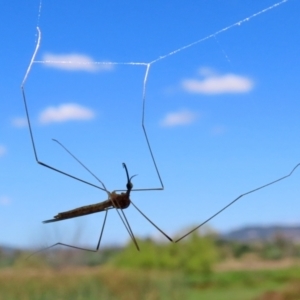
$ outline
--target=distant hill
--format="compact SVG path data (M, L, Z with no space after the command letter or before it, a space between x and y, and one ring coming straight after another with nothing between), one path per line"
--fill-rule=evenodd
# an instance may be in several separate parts
M227 233L220 233L220 238L224 240L236 241L245 242L249 242L263 241L261 242L272 241L276 236L280 236L294 243L300 243L300 226L271 225L269 226L247 226L230 231ZM12 255L19 251L24 251L25 249L20 249L16 247L12 247L4 245L0 245L0 254L7 255ZM103 249L114 251L119 251L124 247L120 246L110 246ZM31 249L27 249L25 251L34 251Z
M234 240L242 242L266 241L273 241L276 236L280 236L291 241L295 243L300 243L300 226L285 226L276 225L272 226L249 226L245 227L235 230L233 230L228 233L220 235L224 240Z
M14 253L18 251L18 249L14 247L6 246L2 245L4 246L0 246L0 248L1 254L6 255L14 254Z

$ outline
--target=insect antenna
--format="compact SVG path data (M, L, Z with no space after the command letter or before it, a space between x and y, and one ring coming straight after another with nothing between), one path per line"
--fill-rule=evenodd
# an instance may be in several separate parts
M135 245L138 251L140 251L140 249L137 242L132 230L130 226L126 216L123 210L124 209L117 207L119 206L114 200L112 196L111 200L116 210L126 229ZM127 178L127 182L126 187L127 187L126 194L129 200L131 190L132 190L133 184L132 186L131 180L135 175L129 177L129 174L125 163L122 163L122 164L125 169ZM122 213L123 217L121 215L119 211L120 208ZM131 201L131 200L128 201L132 202Z
M118 205L114 200L112 196L111 200L118 214L126 229L134 243L138 251L139 250L140 251L139 247L136 240L131 228L124 212L122 208L118 207ZM101 183L104 189L108 194L109 195L110 194L106 188L103 182L89 169L73 154L65 147L62 143L55 139L51 139L57 143L66 151L83 167L96 179ZM128 198L132 187L131 179L137 175L135 175L130 178L129 177L127 169L125 164L123 162L123 166L125 166L126 173L128 182L127 183L127 190L126 192L128 196ZM104 231L104 227L102 227L101 236L100 234L99 245L101 240L103 229ZM121 209L121 213L120 214L119 209ZM106 221L106 216L105 219Z
M142 107L142 127L145 138L146 139L147 147L150 153L151 158L153 163L161 186L160 187L152 188L144 188L132 189L132 191L139 191L164 190L164 185L158 168L152 149L148 136L145 125L145 118L146 98L146 86L148 74L149 72L150 64L148 64L147 67L144 79L143 91L142 102L143 102ZM118 191L125 191L123 190L115 190Z
M163 231L152 221L131 201L133 200L130 200L131 203L140 214L147 220L158 230L168 239L172 242L174 241ZM131 192L133 186L131 182L131 180L135 175L134 175L129 178L129 175L126 164L124 163L123 162L123 166L125 169L126 173L128 182L127 185L127 193L128 197L130 196L130 192Z
M122 208L118 208L118 204L112 199L111 200L116 210L126 229L134 243L138 251L140 251L139 247L136 240L131 228L124 212ZM101 183L105 190L106 191L108 192L103 182L90 170L62 144L62 143L55 139L52 140L56 142L66 151L82 166L95 178ZM132 185L131 180L135 175L129 178L129 176L127 168L124 162L123 165L124 169L125 167L128 182L127 183L127 190L126 192L129 198L129 195L132 188ZM121 209L121 213L120 214L119 209ZM100 242L101 238L100 238L99 243L100 245Z
M249 191L243 194L242 194L236 198L224 207L210 217L199 225L175 241L175 243L178 242L183 239L187 236L201 227L208 222L214 218L233 204L241 198L247 195L257 191L266 187L274 184L287 178L291 176L295 170L299 167L300 163L298 163L292 170L290 173L282 177L264 185Z

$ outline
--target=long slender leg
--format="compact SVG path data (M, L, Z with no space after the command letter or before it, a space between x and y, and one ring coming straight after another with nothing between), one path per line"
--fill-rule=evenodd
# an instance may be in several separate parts
M122 208L121 211L124 218L125 222L124 224L128 231L138 251L140 251L140 249L137 242L132 230L130 226L127 218ZM126 226L125 224L126 222Z
M199 225L175 241L175 243L178 242L187 236L201 227L212 219L214 218L226 209L237 201L244 196L257 191L266 187L274 184L291 176L294 171L299 167L300 163L296 165L289 174L271 182L259 187L240 195L228 204L213 215Z
M33 134L30 120L29 115L27 104L24 87L23 86L21 87L23 98L27 119L28 124L29 128L30 136L33 149L36 162L41 165L52 170L57 172L74 179L99 189L106 191L107 190L103 188L91 183L76 177L72 175L60 170L53 167L40 161L39 161L37 153L33 136Z
M65 147L62 143L55 139L52 139L53 141L57 143L66 151L83 167L84 168L98 181L101 183L105 191L107 191L107 190L103 182L88 168L74 155Z
M97 252L100 246L100 244L104 230L105 225L107 217L108 211L107 209L106 212L103 224L100 235L97 245L96 250Z
M135 245L138 251L140 251L138 244L133 233L128 221L124 212L123 209L119 208L118 207L113 199L111 199L112 202L118 214L126 229ZM119 211L119 209L121 210L123 217L121 215Z
M100 244L104 230L104 229L106 222L108 211L109 210L105 210L105 216L100 234L99 239L97 244L96 249L92 249L75 246L68 244L59 242L52 245L48 247L46 247L31 254L27 257L27 259L39 253L43 252L52 248L59 245L74 249L87 251L92 252L96 252L99 250Z
M161 187L157 188L150 188L151 191L152 190L164 190L164 186L158 169L154 156L149 140L146 130L145 123L145 118L146 98L146 88L147 80L150 68L150 64L148 64L147 67L144 79L143 92L143 98L142 117L142 127L145 137L147 144L153 163L161 185ZM142 190L149 190L149 189L139 189Z
M158 230L169 240L172 242L174 241L164 232L153 222L134 204L131 200L131 203L142 215L145 218Z
M142 128L146 141L147 146L156 172L161 186L160 187L150 188L146 188L132 189L132 191L140 191L159 190L164 190L164 185L154 156L151 146L146 129L145 125L146 97L146 87L148 75L149 74L150 64L147 64L146 72L145 72L143 88L142 101ZM117 191L125 191L123 190L114 190Z

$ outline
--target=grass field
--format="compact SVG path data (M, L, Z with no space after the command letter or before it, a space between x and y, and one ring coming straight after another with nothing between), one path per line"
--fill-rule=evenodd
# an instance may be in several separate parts
M138 240L143 250L138 253L132 243L122 249L104 249L99 253L61 249L35 254L28 252L0 252L0 300L80 300L101 299L140 300L162 300L166 299L185 300L300 300L300 259L297 251L300 246L288 243L282 239L278 239L277 243L269 244L246 245L228 242L221 244L208 237L195 235L179 246L172 244L157 244L149 240Z
M188 299L237 300L258 299L269 300L273 299L280 300L293 300L300 299L300 268L293 267L282 269L249 271L247 270L215 272L209 278L198 275L185 275L180 273L155 271L124 269L109 267L77 267L57 269L47 267L33 268L15 267L13 268L5 268L0 270L0 299L7 300L55 300L117 299L145 299L149 300L164 299Z

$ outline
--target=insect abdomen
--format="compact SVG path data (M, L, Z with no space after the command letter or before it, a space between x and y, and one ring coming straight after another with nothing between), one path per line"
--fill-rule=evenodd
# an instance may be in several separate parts
M64 219L76 217L85 215L95 213L102 211L112 206L109 200L106 201L101 203L100 203L89 205L81 207L68 211L59 213L55 216L53 217L56 219Z

